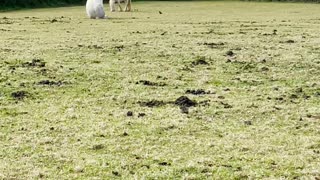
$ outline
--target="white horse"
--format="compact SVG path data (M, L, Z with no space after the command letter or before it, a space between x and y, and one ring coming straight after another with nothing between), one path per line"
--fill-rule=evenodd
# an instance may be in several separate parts
M122 7L121 7L120 3L123 2L125 3L125 11L127 12L131 11L131 0L115 0L111 0L109 1L110 9L111 12L115 12L116 10L115 5L116 1L117 1L119 7L119 11L123 11Z
M94 19L98 18L102 19L105 18L105 14L103 4L103 0L87 0L86 7L86 11L89 18Z

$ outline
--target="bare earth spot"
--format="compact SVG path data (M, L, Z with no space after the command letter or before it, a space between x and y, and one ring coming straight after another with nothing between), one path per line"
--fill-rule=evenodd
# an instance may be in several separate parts
M209 94L213 94L215 93L208 91L203 90L205 89L198 89L196 90L188 90L184 93L188 94L199 95Z
M287 43L292 44L290 43L295 43L295 41L293 40L288 40L286 41L280 41L280 43Z
M230 50L226 52L226 55L231 57L235 55L235 53L231 50Z
M167 104L169 104L164 102L165 101L152 100L151 101L143 102L137 102L141 105L139 106L154 107L158 107L163 106Z
M133 116L133 112L132 111L128 111L127 114L128 118L129 117Z
M212 43L214 42L209 43L205 42L206 43L198 43L198 45L204 45L210 48L217 48L221 47L225 45L226 44L221 42L217 43Z
M104 148L104 145L100 144L96 144L98 145L93 145L92 148L94 150L100 150Z
M144 113L140 113L139 112L138 117L143 117L147 115Z
M206 65L210 64L206 61L206 57L204 56L201 56L197 57L198 58L194 61L192 63L193 66L202 65Z
M183 106L187 107L196 106L197 104L197 102L190 99L186 96L183 96L179 97L177 100L176 98L175 104L179 106Z
M244 121L244 124L247 125L252 125L252 121L246 120L248 121Z
M30 62L27 62L22 64L23 67L45 67L45 63L46 64L42 59L34 59Z
M224 108L228 109L233 107L233 106L229 104L224 102L220 102L220 105L221 103L224 107Z
M41 80L43 81L39 81L38 84L41 85L56 86L60 86L64 83L61 81L57 81L45 80Z
M30 94L26 91L18 91L11 93L11 97L13 97L13 98L18 100L22 100L28 96Z
M181 96L173 102L172 101L166 102L157 100L153 100L144 102L140 102L139 100L138 104L141 106L153 108L154 107L158 107L163 106L168 104L172 104L176 105L180 107L182 113L184 113L188 114L188 111L189 107L195 106L199 104L197 102L192 100L185 96ZM201 101L203 102L199 103L201 105L207 106L209 101ZM138 118L140 116L139 114Z
M162 82L158 83L149 81L147 80L141 80L137 82L136 83L136 84L140 84L148 86L166 86L166 84Z

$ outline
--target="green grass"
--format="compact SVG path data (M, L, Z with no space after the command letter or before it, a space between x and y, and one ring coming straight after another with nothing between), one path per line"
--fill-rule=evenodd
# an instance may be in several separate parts
M84 7L28 10L0 13L0 179L7 179L115 179L262 179L299 178L314 179L320 177L320 84L319 5L309 4L234 2L139 2L133 4L135 11L131 13L107 13L109 20L91 20L86 17ZM182 113L179 107L171 103L181 96L186 96L197 102L197 106L189 108L189 114ZM152 100L164 101L160 107L143 107L140 103ZM185 91L203 89L212 93L203 95L189 95ZM154 86L144 85L141 80L150 81ZM236 55L230 56L225 54L231 50ZM127 116L127 111L133 111L133 117ZM196 64L203 60L208 64Z

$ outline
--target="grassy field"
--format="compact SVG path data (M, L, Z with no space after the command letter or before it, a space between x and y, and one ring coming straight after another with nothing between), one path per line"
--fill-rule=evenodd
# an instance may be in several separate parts
M107 13L110 19L92 20L87 18L84 7L28 10L0 13L0 179L116 179L263 179L296 178L319 179L320 173L320 5L309 4L232 2L134 2L134 13Z

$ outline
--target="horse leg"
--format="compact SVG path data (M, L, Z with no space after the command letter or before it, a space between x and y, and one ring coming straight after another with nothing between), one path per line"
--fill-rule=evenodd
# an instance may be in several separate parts
M131 0L126 0L127 4L126 2L126 6L125 10L126 12L130 12L131 10Z
M120 0L117 0L119 8L119 11L122 12L123 10L121 6L121 4Z
M109 1L110 9L111 12L115 12L115 0L111 0Z

